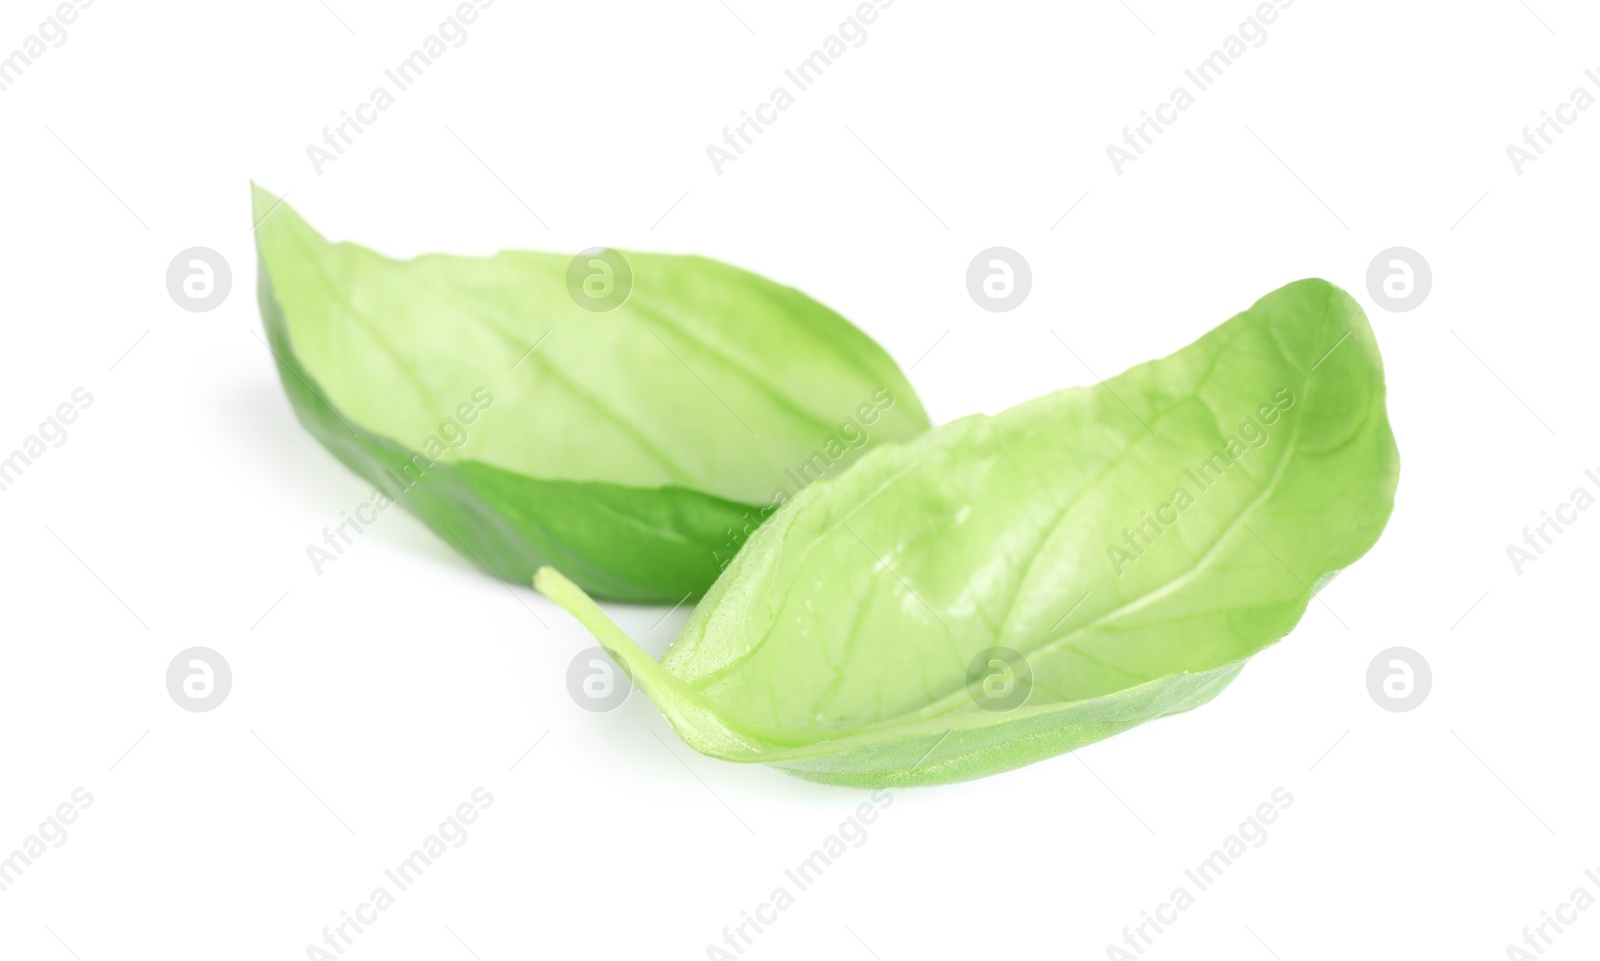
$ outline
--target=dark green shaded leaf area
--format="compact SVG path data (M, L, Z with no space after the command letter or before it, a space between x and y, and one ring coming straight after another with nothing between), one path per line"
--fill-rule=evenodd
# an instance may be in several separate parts
M255 188L261 314L284 388L300 422L332 454L470 559L503 579L526 584L541 565L558 566L587 591L606 599L669 604L704 593L764 516L817 477L838 475L874 446L915 436L929 427L922 405L888 354L842 317L802 293L727 264L699 257L625 252L633 282L625 302L606 313L585 310L568 290L569 254L509 251L483 258L433 254L398 261L356 244L329 242L280 199Z

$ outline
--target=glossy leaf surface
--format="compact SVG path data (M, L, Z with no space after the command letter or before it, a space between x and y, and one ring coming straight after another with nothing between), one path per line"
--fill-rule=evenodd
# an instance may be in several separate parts
M804 778L858 786L927 784L984 776L1047 758L1211 699L1257 654L1293 629L1319 586L1372 547L1391 514L1399 470L1377 345L1361 309L1345 292L1323 281L1306 279L1277 290L1182 350L1093 387L1062 390L994 416L969 417L866 456L847 472L804 491L754 534L657 664L555 571L542 571L536 584L594 632L694 749L726 760L771 762Z
M329 242L285 204L258 188L255 192L261 310L284 386L301 422L335 456L492 573L525 584L539 565L557 564L587 589L605 598L672 603L704 592L769 506L822 476L834 476L878 442L910 438L928 427L922 406L891 358L841 316L795 290L726 264L698 257L628 252L622 273L595 256L570 280L573 256L509 251L482 258L430 254L401 262L354 244ZM621 295L609 311L588 309L583 300L596 290Z

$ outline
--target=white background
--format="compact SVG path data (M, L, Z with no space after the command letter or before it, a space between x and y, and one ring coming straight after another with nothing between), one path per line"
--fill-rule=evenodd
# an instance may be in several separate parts
M1518 576L1505 550L1600 467L1594 403L1597 108L1517 175L1505 150L1600 67L1600 12L1575 0L1295 3L1145 155L1117 176L1105 152L1255 9L1249 0L959 4L898 2L721 177L704 152L852 11L853 3L496 4L341 158L316 175L304 153L452 11L453 3L358 1L99 4L0 96L0 454L15 447L79 386L94 404L0 499L0 853L11 850L80 785L95 801L0 898L0 957L298 959L480 784L496 799L454 848L346 951L345 958L702 958L847 816L864 795L695 755L640 696L607 715L580 711L563 686L568 660L593 642L540 596L484 577L408 516L393 511L317 577L304 548L369 492L296 425L260 339L247 181L284 193L321 230L396 254L613 246L707 253L800 287L855 320L910 371L936 422L1003 407L1176 349L1283 282L1318 274L1349 288L1368 309L1384 353L1403 467L1397 507L1384 539L1211 705L1022 770L954 786L900 791L870 831L745 952L745 958L1100 958L1280 785L1295 801L1252 850L1145 952L1147 958L1499 958L1600 865L1594 772L1596 510ZM967 261L993 244L1019 249L1033 265L1033 294L1010 314L980 311L964 290ZM191 645L214 646L233 664L233 694L210 714L179 710L163 682L169 660ZM1396 244L1422 251L1435 273L1431 297L1409 314L1377 310L1363 280L1375 253ZM1381 711L1366 691L1367 663L1394 644L1416 648L1433 664L1433 694L1410 714ZM234 293L213 313L187 313L168 297L164 273L180 249L216 248L233 264ZM0 11L0 57L51 13L47 0L11 0ZM685 615L641 607L616 615L657 652ZM1591 958L1600 946L1600 910L1590 909L1546 957Z

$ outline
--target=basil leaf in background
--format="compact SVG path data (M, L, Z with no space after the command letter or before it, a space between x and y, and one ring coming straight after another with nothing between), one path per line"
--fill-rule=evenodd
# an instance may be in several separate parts
M402 262L350 243L330 243L280 200L255 187L260 306L282 381L301 424L344 464L378 487L378 505L397 500L457 549L500 577L526 584L540 565L559 565L587 590L610 599L672 604L705 591L765 512L820 476L837 474L874 444L913 437L929 426L922 405L895 364L877 345L836 313L796 291L735 267L700 257L605 251L584 262L558 253L506 252L482 258L430 254Z
M1066 752L1159 717L1191 709L1215 696L1252 656L1292 630L1319 586L1374 545L1392 510L1399 459L1387 418L1381 359L1365 316L1346 292L1318 279L1278 289L1186 348L1096 386L1063 390L993 416L972 416L868 455L847 472L805 490L751 537L658 664L555 570L540 571L535 585L597 635L692 748L730 761L766 761L807 779L863 787L940 783L985 776Z

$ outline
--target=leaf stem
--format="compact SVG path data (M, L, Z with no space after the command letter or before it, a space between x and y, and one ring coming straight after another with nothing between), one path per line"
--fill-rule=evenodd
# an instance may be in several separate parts
M733 729L704 695L665 668L641 647L578 586L551 566L538 568L533 581L534 588L570 614L599 641L602 648L624 668L631 682L639 686L691 746L706 753L716 753L715 748L726 750L736 745L748 751L754 746L749 736Z

